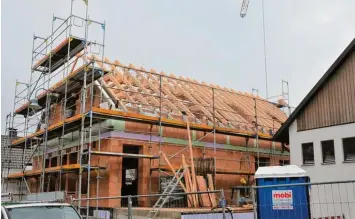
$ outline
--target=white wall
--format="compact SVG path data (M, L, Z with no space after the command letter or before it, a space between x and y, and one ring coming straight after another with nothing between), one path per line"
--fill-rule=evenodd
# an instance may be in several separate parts
M289 127L290 143L290 154L291 164L297 165L306 170L312 182L326 182L348 180L355 180L355 163L343 163L344 158L342 142L342 138L351 137L355 137L355 123L330 127L297 132L297 120ZM332 184L312 186L311 191L311 210L313 218L317 217L336 216L344 214L346 218L351 218L355 219L355 183L349 183L347 184ZM326 165L322 164L322 160L321 141L325 140L334 140L335 158L335 164L330 164ZM303 166L302 147L302 143L307 143L313 141L315 165L313 166Z
M344 158L342 143L342 138L351 137L355 137L355 123L337 126L330 127L297 132L297 125L296 121L289 127L290 143L290 154L291 164L302 166L302 168L308 172L312 182L321 182L345 180L355 180L355 163L343 163ZM328 165L322 165L322 159L321 144L320 142L326 140L334 140L335 158L337 163ZM315 165L313 166L303 166L302 148L301 143L313 142Z
M10 181L6 182L2 181L2 193L12 193L13 197L14 200L17 201L19 200L19 196L20 190L19 191L20 185L19 180L13 180L15 181ZM21 169L10 169L9 172L9 174L21 172L23 170ZM6 169L5 168L6 173L5 176L6 176L8 170Z
M20 194L21 192L20 185L20 180L11 180L7 182L4 182L2 179L2 186L1 184L2 191L0 192L5 193L12 193L13 197L13 198L15 201L19 201ZM22 169L10 169L9 172L9 174L18 173L22 171ZM22 184L22 188L23 186L22 193L26 194L27 193L27 189L23 182ZM27 165L26 170L32 170L32 166L28 166ZM4 176L7 176L7 173L8 169L4 168L6 172L5 174L4 172Z

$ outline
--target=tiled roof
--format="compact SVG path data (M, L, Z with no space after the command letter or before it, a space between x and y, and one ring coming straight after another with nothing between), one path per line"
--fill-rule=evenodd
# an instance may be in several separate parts
M12 148L10 154L10 150L11 149L7 148L9 144L9 140L8 136L4 135L1 135L1 162L3 166L4 164L4 168L19 169L23 168L22 167L22 162L23 150L18 148ZM26 153L25 160L28 161L28 160L31 155L30 151L26 151Z

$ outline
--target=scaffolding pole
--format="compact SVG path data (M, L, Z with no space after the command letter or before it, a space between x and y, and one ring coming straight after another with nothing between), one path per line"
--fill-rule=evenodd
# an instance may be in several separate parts
M96 198L99 197L100 187L100 169L93 166L91 160L94 156L98 156L99 164L101 156L106 156L150 159L149 193L152 193L152 159L158 159L158 190L161 191L161 158L152 154L152 132L153 126L158 128L158 140L154 140L158 145L159 153L163 151L165 145L169 145L163 138L163 125L178 128L186 127L182 122L173 124L169 119L186 110L186 126L190 131L189 116L195 120L192 130L209 132L196 141L196 134L193 139L196 143L212 133L213 135L213 146L209 145L209 152L213 151L213 157L214 167L213 172L215 188L217 188L216 179L217 174L235 174L217 168L217 134L233 134L225 128L235 128L237 124L244 124L242 131L233 133L247 138L252 137L256 138L257 154L257 165L260 166L260 157L259 139L266 139L265 135L259 134L259 124L261 129L270 123L258 116L257 109L257 100L264 101L253 96L253 97L223 89L213 85L209 86L174 77L125 66L118 63L111 63L104 61L105 39L105 21L103 24L89 19L88 12L88 3L85 4L85 18L73 15L73 0L71 0L70 16L66 19L58 19L64 22L58 26L65 28L61 33L68 39L66 53L59 67L63 72L64 88L61 86L60 101L61 106L59 114L64 122L57 127L55 134L51 135L50 122L51 107L57 106L52 103L52 95L56 91L49 86L53 79L52 73L56 75L62 72L55 69L59 61L55 62L53 51L54 42L59 36L55 35L61 30L53 27L56 17L52 16L52 32L48 38L43 38L42 44L35 48L35 40L40 37L34 37L32 52L31 77L26 98L28 103L31 103L32 95L36 98L36 92L44 85L42 89L46 90L45 108L37 112L27 106L27 113L25 117L24 142L22 158L23 174L21 184L24 183L29 190L26 179L25 169L29 162L25 162L26 149L32 150L30 160L38 150L38 163L42 154L42 168L40 176L40 192L49 191L50 177L54 174L59 174L59 185L56 190L62 191L62 181L67 171L63 171L63 152L67 145L65 135L75 128L80 130L78 138L79 144L71 142L76 148L78 145L77 161L80 165L76 181L76 193L78 197L78 208L81 214L85 214L87 219L93 205L88 200L85 204L81 203L82 197L86 192L86 198L92 198L94 191L91 178L91 170L97 170L96 181ZM100 120L112 119L150 123L149 154L132 154L101 151L102 129ZM96 114L96 100L99 99L99 104L103 103L104 99L113 98L108 95L104 96L105 89L114 89L135 95L132 100L121 100L125 106L145 105L146 109L153 110L150 121L148 116L134 119L117 114L115 118L113 115ZM127 69L127 74L134 74L128 70L135 72L139 76L144 73L153 75L154 84L147 79L151 93L144 91L132 90L132 85L128 88L114 88L110 85L105 85L105 65ZM240 113L224 103L232 94L254 99L254 123L255 133L251 132L253 124L237 120L233 121L229 120L235 114ZM76 62L70 62L76 48L72 49L72 26L75 25L74 18L81 19L84 23L85 36L82 40L84 53L78 57L79 52L76 53ZM70 92L75 92L71 89L72 81L79 84L80 88L76 88L76 92L80 93L80 118L72 125L65 119L68 117ZM35 119L39 112L45 114L44 133L38 134L40 141L36 143L31 133L31 119ZM47 156L54 147L60 153L56 155L59 160L60 171L54 173L46 171ZM103 32L102 44L89 41L89 24L96 24L101 25ZM190 92L183 89L199 86L203 87L197 93L183 98L171 95L167 89L176 85L181 85L182 96ZM70 78L70 67L74 71L76 63L80 57L84 62L84 73L75 78ZM88 50L91 45L102 47L102 55L101 60L90 59ZM34 56L42 56L45 49L43 63L48 63L49 67L36 64ZM58 137L60 141L58 145L52 146L48 142ZM33 79L32 74L36 71L42 73L37 80ZM206 115L207 126L201 123L201 114ZM203 153L203 159L206 159L206 144L200 149ZM246 115L252 117L252 102L250 101L248 106L251 112ZM93 129L98 122L98 135L93 134ZM169 157L170 159L183 152L186 147ZM101 75L97 76L95 65L99 65L99 71ZM170 117L169 109L178 111ZM96 89L97 84L93 83L100 79L100 88ZM145 85L134 86L144 90ZM191 137L189 132L189 142L192 151ZM48 188L44 186L48 175ZM98 89L100 93L97 98L95 93ZM86 185L82 182L87 175ZM96 209L98 210L99 203L97 198ZM130 75L129 80L134 80L134 76ZM93 150L94 143L99 147ZM192 166L195 161L191 158ZM174 80L172 85L167 84ZM271 127L274 131L274 122ZM168 82L163 85L163 80ZM245 130L245 135L240 134ZM156 113L159 106L159 114ZM248 153L248 141L246 145ZM176 83L177 80L183 85ZM44 50L40 46L45 46ZM207 142L212 143L212 139ZM39 82L43 79L43 83Z
M31 54L32 52L31 65L31 69L30 80L28 85L27 100L29 102L31 101L32 77L32 76L34 72L32 68L34 60L33 50L34 48L36 38L37 37L33 36L33 40L32 49ZM24 136L26 140L28 132L27 128L29 127L27 127L30 114L30 107L27 108L27 113L25 117L24 132ZM27 145L27 141L25 141L25 145L23 150L22 159L22 170L24 174L24 172L26 168L24 161L25 152ZM23 178L20 183L20 199L22 199L22 181L26 180Z
M65 138L64 140L65 131L65 127L66 123L64 122L63 121L62 132L62 136L60 144L58 145L59 156L59 164L61 167L63 166L62 159L62 151L64 146ZM67 109L66 111L67 106L67 102L68 94L67 96L68 88L68 80L65 80L64 100L61 111L62 111L62 115L61 113L63 119L66 119L67 113ZM69 18L65 20L66 26L67 24L66 31L66 38L72 37L71 36L72 15L73 1L71 1L71 7L70 14ZM68 62L64 63L63 79L69 75L69 68L70 54L69 56L70 50L70 44L71 42L69 40L68 47L68 48L66 56L67 61ZM61 170L59 173L59 189L57 190L61 191L62 173L63 169L61 168ZM54 19L53 22L55 21Z
M42 167L41 186L41 192L44 192L45 184L45 178L46 158L48 136L49 118L50 108L51 106L50 91L46 96L45 120L44 125L44 132L45 132L44 136L43 155ZM49 48L50 46L49 64L49 68L48 73L49 77L47 81L47 88L43 88L48 91L49 91L50 85L50 76L52 72L52 57L53 39L54 21L52 16L52 29L50 38L51 42ZM47 191L50 183L50 177L48 180L48 184ZM43 86L45 86L45 81L43 81ZM43 76L44 80L45 80L45 76L46 75ZM36 98L36 93L34 97ZM46 73L42 72L42 74Z

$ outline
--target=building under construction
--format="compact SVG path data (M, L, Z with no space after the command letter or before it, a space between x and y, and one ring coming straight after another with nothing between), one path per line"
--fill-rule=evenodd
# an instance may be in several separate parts
M171 73L167 73L112 61L105 57L105 23L89 19L87 13L87 4L80 1L81 7L85 8L85 14L81 16L72 14L67 18L53 17L52 32L48 37L33 36L32 66L29 83L17 82L13 113L8 117L6 133L15 139L7 147L8 153L16 149L22 149L23 153L22 166L24 171L3 175L8 183L18 182L21 194L64 191L65 198L95 197L162 193L165 183L172 177L182 164L182 154L186 157L187 165L194 166L195 174L201 176L212 175L215 189L227 189L241 184L253 184L253 174L259 165L279 165L289 161L288 150L279 143L272 141L273 135L285 120L287 115L280 109L286 104L273 103L256 95L245 93L184 77L178 77ZM89 207L110 208L117 207L118 200L101 200L86 203ZM150 205L148 199L143 199L135 205L145 207ZM32 170L25 170L28 165L32 165ZM78 4L72 1L72 8ZM96 30L97 34L88 35ZM194 155L189 151L190 145Z

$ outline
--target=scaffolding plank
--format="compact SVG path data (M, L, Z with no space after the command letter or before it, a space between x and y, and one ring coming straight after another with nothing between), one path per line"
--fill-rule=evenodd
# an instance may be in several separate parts
M67 83L67 92L76 92L74 89L78 87L80 88L81 82L82 84L84 80L85 70L87 73L86 80L91 82L93 73L94 75L94 80L96 80L105 75L109 72L105 71L100 68L96 67L91 67L93 66L89 63L81 66L65 78L61 80L52 86L48 91L44 91L37 96L36 99L38 100L38 104L44 108L46 104L46 98L49 93L63 94L65 93L66 81ZM29 105L29 101L16 110L15 111L16 114L25 115L27 114L27 110ZM59 95L59 98L56 100L59 101L65 96L63 95Z
M256 172L248 171L238 170L222 169L217 168L216 171L217 174L235 175L254 175L255 173Z
M138 154L120 153L110 152L94 151L90 151L91 155L108 156L114 156L126 158L140 158L155 159L159 159L159 156L150 155Z
M195 173L196 173L195 170L194 162L193 149L192 145L190 129L189 125L189 121L187 120L186 124L187 128L188 136L189 145L189 149L191 165L191 176L192 188L192 192L196 192L197 190L197 181Z
M188 192L192 192L192 185L190 172L188 166L187 166L184 154L182 154L182 161L183 167L185 171L184 174L186 185ZM199 207L198 204L198 200L196 199L196 195L191 195L192 203L189 198L189 205L197 207Z
M119 111L93 107L92 110L92 115L97 118L106 119L115 119L130 120L148 123L153 124L159 124L159 118L157 117L144 115L136 113ZM58 131L62 127L63 123L68 124L71 129L76 125L80 125L81 119L85 114L78 114L79 115L74 116L52 125L48 129L48 139L60 136L52 133ZM226 134L238 136L248 137L252 137L254 135L251 133L247 134L241 133L234 129L216 127L216 133ZM186 123L184 121L162 118L162 126L179 127L186 127ZM191 124L190 129L210 132L213 131L213 127L211 126L199 124ZM25 144L25 138L23 137L12 142L13 147L18 147L23 148ZM31 140L37 137L42 137L44 133L44 129L27 136L27 139ZM259 135L259 139L270 140L272 136L266 135ZM91 111L87 111L86 113Z
M208 187L209 191L214 191L215 187L214 189L213 179L211 174L207 174L208 183ZM209 196L211 201L212 207L216 207L217 206L216 197L215 193L209 193Z
M154 171L159 171L159 170L167 172L172 172L169 166L165 165L161 165L157 167L152 167L151 170ZM180 167L176 165L172 165L175 172L179 170Z
M145 115L137 113L131 112L126 112L101 108L93 107L93 113L98 116L102 116L102 118L110 118L115 119L119 118L129 120L144 122L148 123L159 124L159 117ZM220 127L216 127L216 133L233 135L237 136L248 137L253 137L256 133L241 130L237 130L232 128ZM186 122L182 121L183 120L170 119L162 117L161 120L162 126L185 128L187 127ZM191 130L196 130L209 132L213 132L213 126L202 124L191 123L193 124L189 124ZM259 133L259 139L268 140L272 139L272 136L268 134L263 134Z
M196 176L197 187L198 187L199 192L207 192L207 187L206 182L203 176ZM211 203L208 194L199 194L201 202L201 207L211 207Z
M68 59L67 60L68 50L69 52L69 59L73 57L84 49L85 45L85 41L86 40L75 37L68 37L52 50L50 53L46 55L36 63L33 67L34 70L44 72L53 72L64 64ZM51 68L49 70L49 64L51 64Z
M217 168L216 170L216 174L234 175L247 175L251 176L255 174L256 173L251 171L235 170L231 170L227 169ZM160 167L150 168L154 171L158 171L159 169L167 172L171 172L170 168L169 167L165 165L161 165ZM176 171L180 168L176 165L173 165L174 170Z
M53 132L59 130L57 129L61 129L63 124L72 124L76 122L80 122L83 116L83 114L79 114L75 116L74 116L59 122L48 127L48 140L51 139L50 132ZM26 138L24 137L18 139L13 141L12 143L12 147L17 148L17 147L22 148L26 145L25 144L26 139L30 141L34 139L39 137L43 137L44 131L43 129L32 134L27 136Z
M84 168L84 165L81 166L80 164L71 164L67 165L53 167L45 168L45 173L53 173L63 171L61 170L66 171L79 170L81 167ZM28 177L41 175L43 173L42 170L30 170L26 171L17 173L13 173L8 175L7 179L19 179L23 177ZM100 167L92 166L91 169L103 168L105 167Z

